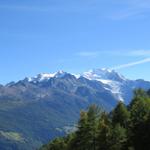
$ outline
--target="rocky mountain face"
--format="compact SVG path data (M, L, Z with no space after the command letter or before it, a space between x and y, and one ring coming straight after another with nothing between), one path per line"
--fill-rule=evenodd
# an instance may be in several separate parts
M150 83L149 81L145 81L141 79L135 80L130 80L126 78L122 75L113 70L103 69L94 69L96 70L91 70L88 72L83 73L83 76L88 79L91 80L95 80L100 82L104 84L104 88L112 93L115 97L117 99L124 102L126 104L128 104L132 98L134 89L141 88L145 89L145 90L149 89Z
M0 149L5 150L5 149L20 150L30 150L35 149L44 143L57 136L60 136L65 134L75 127L74 126L79 116L80 109L86 109L89 105L94 103L99 105L103 109L109 111L116 105L119 100L124 101L127 105L132 97L133 90L136 88L150 89L150 82L142 80L131 80L127 79L121 75L114 71L105 69L95 69L77 76L66 72L61 71L51 74L40 74L34 77L29 78L16 82L11 82L4 86L2 84L0 87Z

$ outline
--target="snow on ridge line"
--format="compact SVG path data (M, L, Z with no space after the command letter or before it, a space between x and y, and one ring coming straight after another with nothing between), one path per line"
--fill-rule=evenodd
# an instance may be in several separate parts
M106 80L123 81L126 81L127 79L125 77L114 70L106 69L107 68L104 68L100 69L96 69L90 70L86 72L85 71L82 75L86 78L90 80L97 80L101 79Z
M39 81L40 82L45 80L49 80L51 78L57 77L61 77L65 75L66 73L67 75L67 73L61 70L60 71L53 73L42 73L37 75L33 77L29 77L27 78L29 82Z
M41 82L45 80L49 80L51 78L55 78L53 77L57 78L60 78L67 74L73 75L77 80L79 78L83 75L79 74L74 74L73 72L73 74L66 72L65 72L61 70L59 71L58 71L54 73L41 73L33 77L27 77L27 80L30 82L38 82L36 81Z
M100 69L90 70L88 72L84 72L83 74L83 78L84 77L90 80L95 80L100 82L104 84L105 87L104 88L109 91L120 101L124 101L123 97L122 96L121 87L122 81L126 81L127 79L123 76L116 72L116 71L104 68ZM119 80L113 79L113 76L117 77Z
M114 82L117 78L121 80L126 80L123 76L117 73L116 71L104 68L100 69L96 69L90 70L86 72L84 72L81 74L71 74L72 75L76 77L77 79L81 77L81 76L86 78L90 80L95 80L99 81L100 79L103 83L107 83L106 84L112 80L114 80ZM70 74L70 73L65 72L61 70L60 71L53 73L43 73L36 75L38 76L32 77L27 78L29 82L36 81L34 82L39 81L40 81L40 82L45 80L49 80L49 79L54 77L58 78L56 77L61 77L65 75L66 74Z
M55 76L55 74L41 73L42 74L38 74L37 76L27 78L29 82L36 81L40 81L47 80Z
M114 94L117 99L123 101L124 101L122 97L121 86L122 83L120 81L114 80L109 78L111 76L108 76L108 79L107 76L108 75L112 75L113 77L114 73L116 76L116 74L122 79L117 72L113 71L103 68L104 69L91 70L88 72L84 72L83 74L70 74L73 75L76 79L77 79L81 77L83 77L89 80L95 80L100 82L104 84L104 88L109 91L113 94ZM51 73L42 73L37 75L37 76L30 78L28 78L28 81L31 82L40 82L49 80L51 78L60 78L64 76L65 74L69 74L71 73L69 73L62 71L57 71L59 72Z

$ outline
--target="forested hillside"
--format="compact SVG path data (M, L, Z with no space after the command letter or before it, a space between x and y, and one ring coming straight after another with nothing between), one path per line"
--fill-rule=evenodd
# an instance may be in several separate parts
M80 118L78 122L76 131L62 138L57 138L52 141L46 145L45 145L39 150L150 150L150 95L150 91L146 92L140 89L134 91L134 96L130 104L127 106L120 102L118 104L114 109L114 110L109 113L104 112L95 105L89 107L88 111L81 111Z

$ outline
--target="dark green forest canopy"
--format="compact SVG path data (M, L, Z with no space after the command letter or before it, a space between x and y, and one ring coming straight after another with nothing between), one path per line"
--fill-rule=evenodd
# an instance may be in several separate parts
M40 150L150 150L150 90L147 92L141 89L139 89L134 91L134 96L131 102L127 107L124 103L120 102L118 104L110 113L105 112L100 109L95 105L89 107L88 111L81 111L80 118L78 122L77 129L75 132L70 134L65 137L57 138L46 145L40 148Z

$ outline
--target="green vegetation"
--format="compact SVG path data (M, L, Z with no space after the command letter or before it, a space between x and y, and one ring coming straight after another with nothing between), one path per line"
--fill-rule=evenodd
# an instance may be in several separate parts
M66 135L66 133L70 130L69 127L72 128L76 121L78 120L80 111L83 107L83 102L79 103L79 105L74 102L75 100L71 97L66 96L68 97L62 97L55 99L55 97L54 96L55 101L51 100L40 100L36 101L26 100L16 100L7 98L3 99L0 100L1 105L0 106L0 132L1 130L0 137L0 150L34 150L40 147L44 144L42 143L47 143L50 139L54 139L56 137ZM24 141L20 140L17 140L16 136L10 133L16 133L22 137ZM80 100L76 100L77 103Z
M81 111L77 129L74 133L72 133L65 137L57 138L46 145L45 145L39 150L149 150L150 148L150 96L150 92L146 92L141 89L139 89L134 92L134 97L130 104L127 106L120 102L118 104L115 109L108 113L101 111L95 104L89 107L88 111Z

